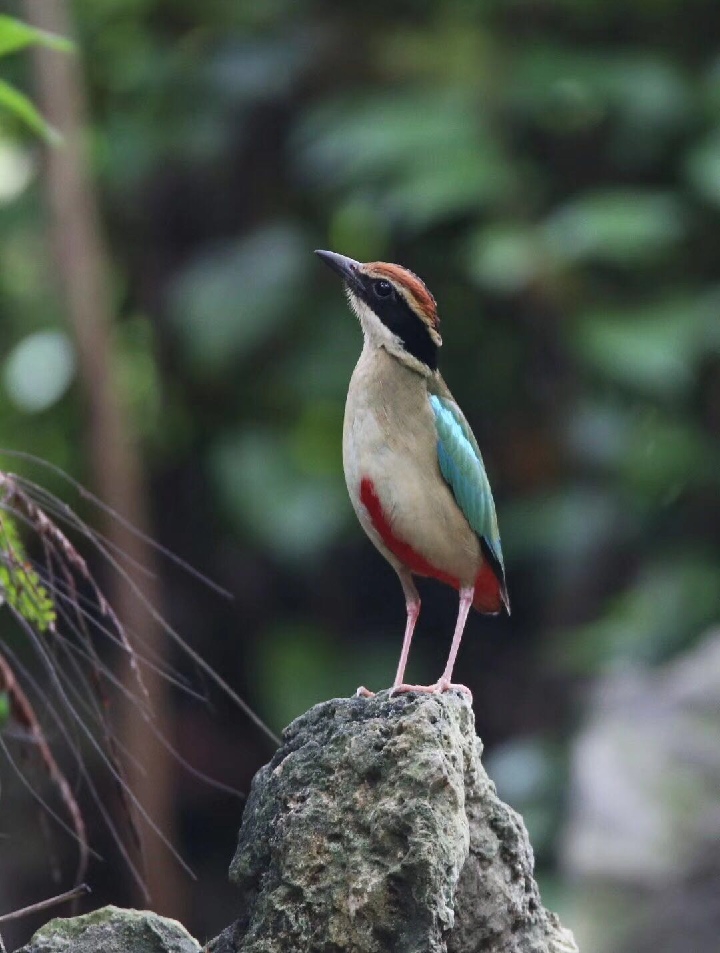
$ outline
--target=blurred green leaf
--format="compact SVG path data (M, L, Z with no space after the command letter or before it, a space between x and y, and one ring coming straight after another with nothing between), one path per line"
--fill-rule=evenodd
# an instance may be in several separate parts
M155 433L162 423L163 429L167 427L167 414L162 418L161 387L154 351L154 330L150 321L142 316L134 316L120 324L116 338L116 369L119 391L122 395L136 432L146 437Z
M332 216L328 231L330 236L329 247L337 249L352 249L354 258L362 261L381 260L389 238L389 223L381 214L376 204L371 197L355 194L348 201L337 206Z
M505 294L516 293L537 276L541 267L542 259L542 244L532 229L517 225L496 223L475 234L471 239L468 252L470 274L474 279L496 292Z
M678 198L670 193L654 193L619 189L611 191L586 193L572 200L554 211L542 225L542 233L550 254L567 261L591 259L627 267L633 267L655 259L684 238L686 231L686 211Z
M598 470L608 468L617 468L621 463L630 443L634 422L634 411L625 406L620 401L608 402L586 398L568 408L568 413L565 423L565 441L567 447L575 459Z
M294 349L277 362L270 382L274 392L279 394L285 390L294 402L300 394L305 399L332 400L344 406L349 381L362 346L362 336L358 321L350 312L341 296L337 296L328 308L318 306L312 317L312 323L305 333L302 347Z
M312 705L333 697L347 697L353 695L362 680L375 687L388 683L396 663L396 652L392 640L363 637L353 645L339 643L335 636L314 626L287 622L273 625L263 632L258 644L256 660L259 681L263 684L272 684L274 688L266 704L271 716L271 723L279 730Z
M686 173L690 182L700 196L705 200L716 206L720 205L720 130L715 130L689 152L686 162Z
M238 368L240 361L247 360L252 352L278 332L290 319L304 288L308 273L309 249L299 230L290 224L267 225L247 238L204 253L193 261L174 281L170 293L171 315L189 364L200 374L225 373Z
M302 471L310 475L335 475L339 481L342 477L342 435L344 408L342 402L323 400L307 400L304 405L290 438L294 457Z
M30 129L49 143L56 146L61 140L61 136L54 128L47 123L28 97L0 78L0 106L27 125Z
M645 567L637 581L623 593L612 600L606 611L598 620L563 634L558 650L565 664L577 671L590 671L633 663L646 665L663 661L674 651L686 645L689 638L704 630L715 621L720 613L720 593L717 582L720 566L711 561L683 554L674 554L672 558L656 561Z
M316 556L335 537L350 515L350 505L341 479L309 475L300 469L288 445L275 432L247 429L227 436L214 447L210 457L211 471L227 514L241 529L283 561L295 562Z
M5 15L0 15L0 57L25 48L32 45L37 45L65 53L71 52L74 48L72 43L64 38L36 28L18 19Z
M550 128L573 130L586 125L596 125L612 112L639 136L649 136L656 132L667 133L686 123L692 108L691 90L686 78L676 64L644 49L626 52L571 49L542 43L521 45L519 54L513 60L507 95L511 104L528 112Z
M598 311L586 313L579 321L574 334L574 345L579 356L604 377L637 391L664 396L676 397L685 392L693 380L697 362L708 342L709 326L718 320L714 297L700 296L695 299L675 298L633 309Z
M374 194L385 215L415 229L427 226L441 219L502 201L516 182L515 169L485 126L473 94L451 90L431 90L334 101L312 110L296 130L294 147L303 177L316 186L348 192L361 185L363 194Z
M0 732L4 729L10 719L11 713L11 704L9 694L5 691L0 691Z
M207 91L210 95L236 103L246 103L256 108L258 102L280 98L290 92L310 59L317 54L317 40L308 33L299 31L284 37L256 37L239 40L237 36L213 50L206 73Z
M712 438L694 423L681 418L668 419L658 414L648 414L637 420L629 436L624 453L620 461L620 471L636 491L640 491L647 501L672 502L681 492L694 488L720 484L720 448Z
M552 556L576 563L587 557L616 535L631 533L637 514L627 512L622 503L608 488L604 490L576 485L557 493L524 497L501 507L499 520L502 532L503 548L510 562L525 559Z

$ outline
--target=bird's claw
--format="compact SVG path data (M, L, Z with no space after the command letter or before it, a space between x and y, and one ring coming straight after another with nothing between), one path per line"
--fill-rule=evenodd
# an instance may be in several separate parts
M467 697L472 705L473 700L473 695L470 689L464 685L459 683L443 682L442 680L438 683L441 692L452 691L458 691Z
M375 697L375 693L370 691L365 686L361 686L357 688L355 693L355 697L370 698Z

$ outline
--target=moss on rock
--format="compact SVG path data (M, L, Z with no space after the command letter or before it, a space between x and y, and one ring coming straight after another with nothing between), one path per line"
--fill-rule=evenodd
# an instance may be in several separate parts
M161 917L152 912L122 909L112 906L107 906L91 913L73 918L57 918L50 921L34 934L30 942L17 953L199 953L201 947L177 921Z

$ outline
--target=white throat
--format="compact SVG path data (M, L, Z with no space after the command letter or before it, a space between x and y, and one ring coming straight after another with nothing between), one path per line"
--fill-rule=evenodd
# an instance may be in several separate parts
M359 320L366 343L371 347L381 347L407 367L411 369L425 377L430 377L434 374L432 370L405 350L402 340L388 329L367 304L356 296L348 287L346 291L349 303Z

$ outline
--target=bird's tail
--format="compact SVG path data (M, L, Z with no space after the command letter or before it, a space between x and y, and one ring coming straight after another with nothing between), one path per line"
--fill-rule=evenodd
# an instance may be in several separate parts
M476 579L473 607L481 613L496 615L504 610L511 615L510 603L504 578L499 580L487 559L485 559Z

